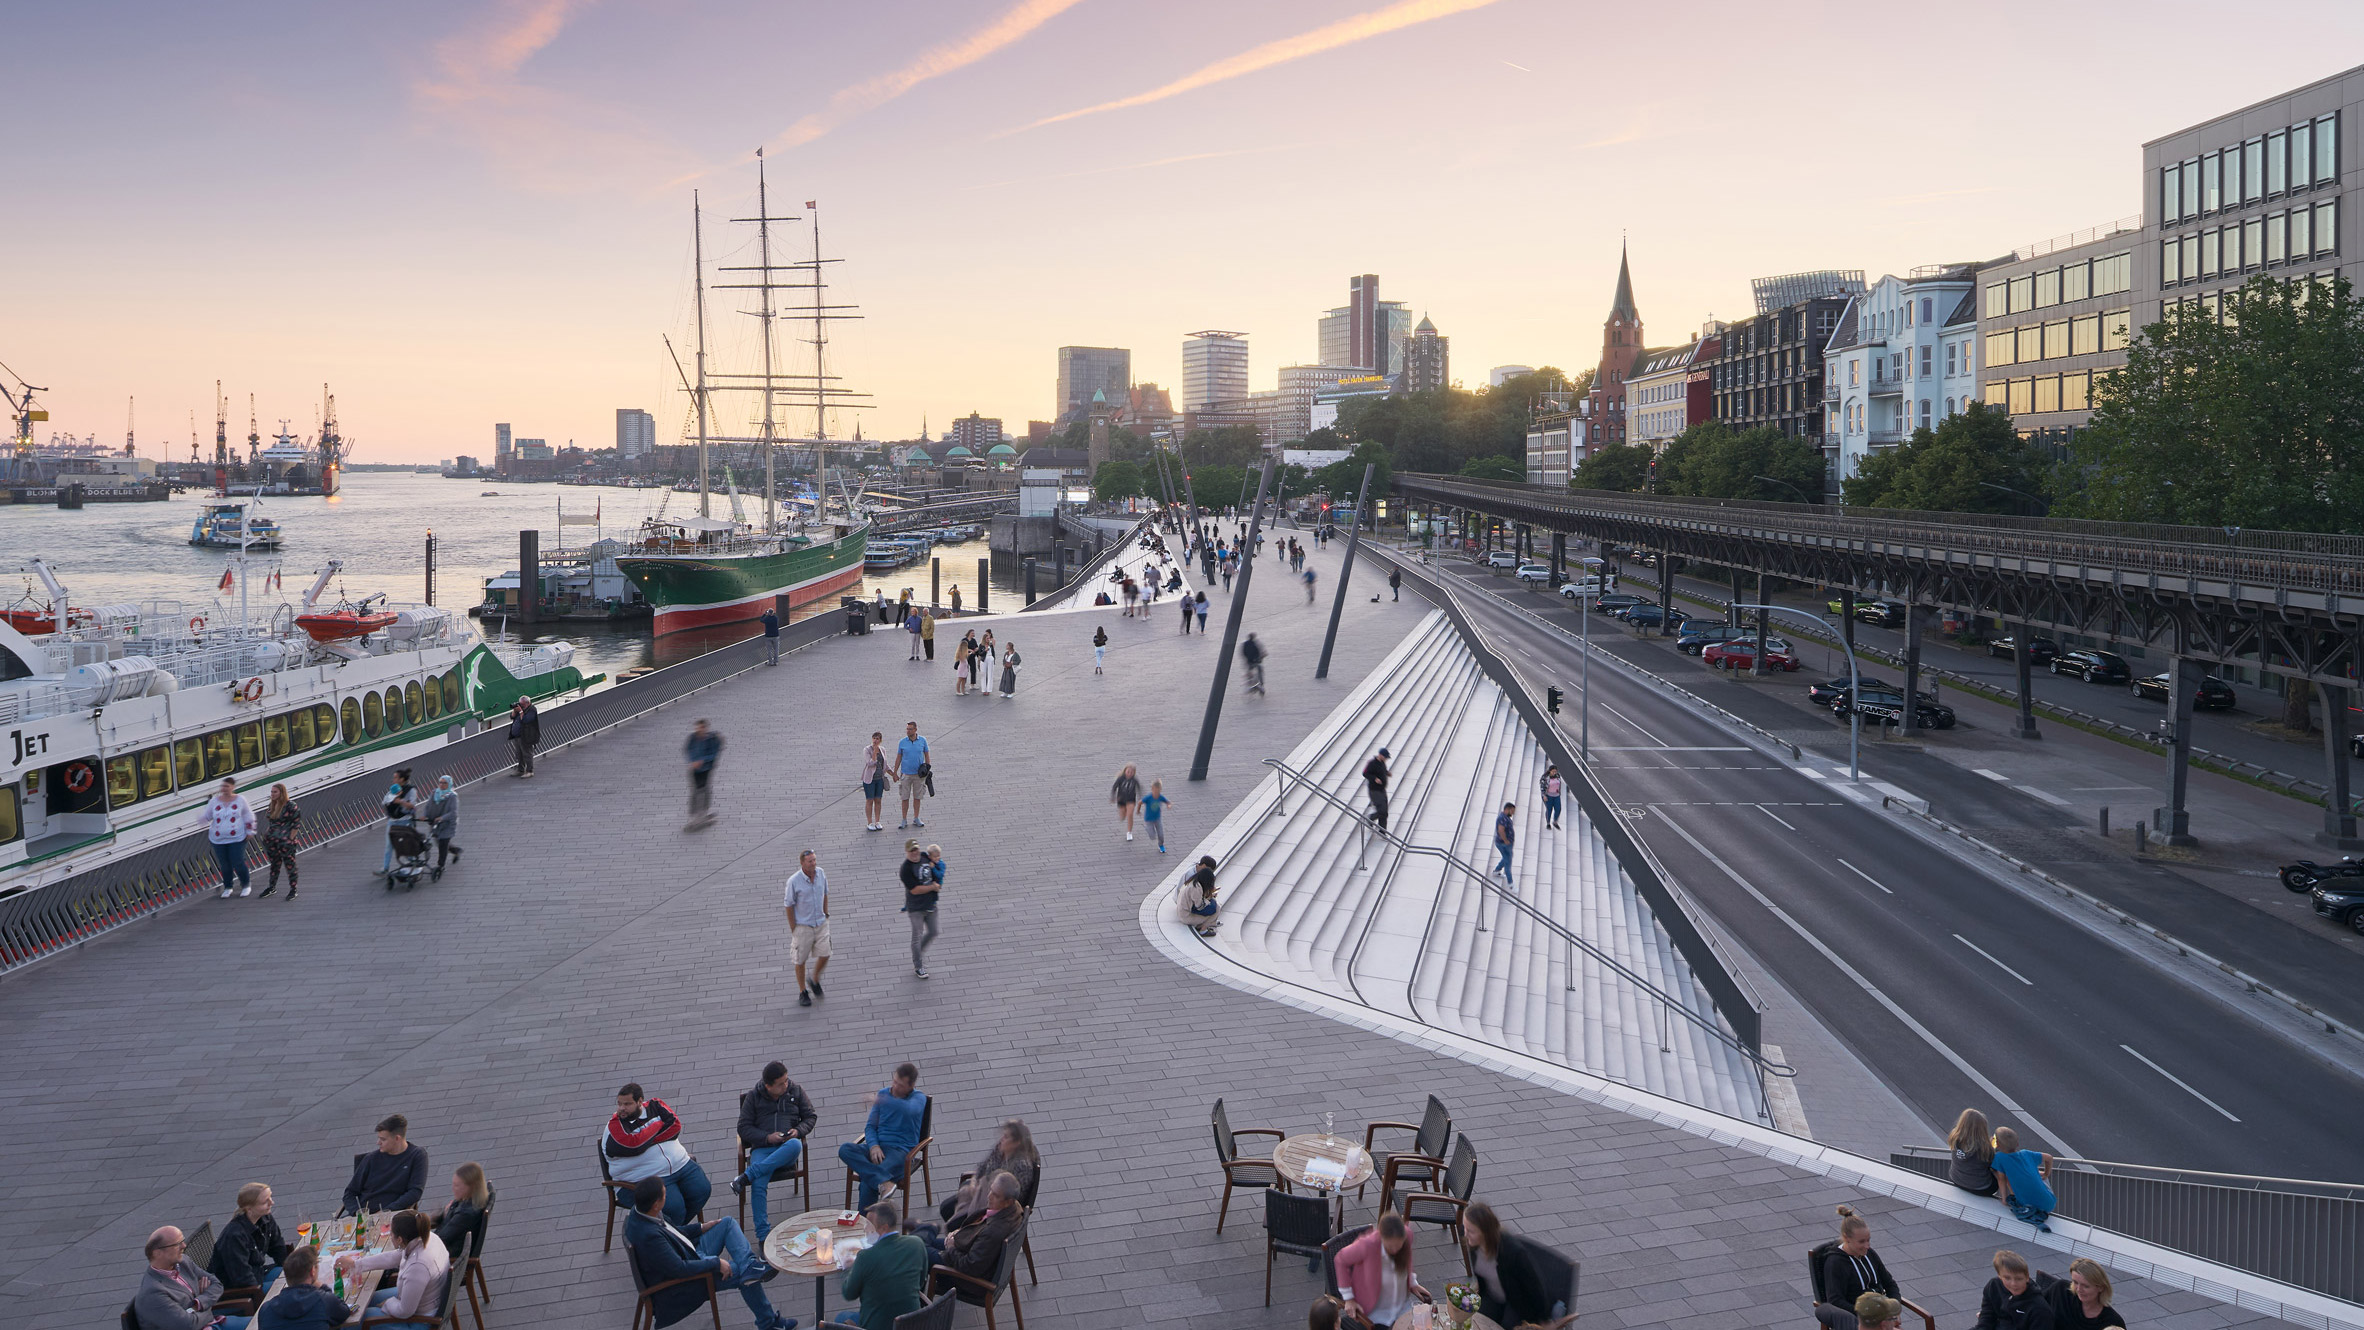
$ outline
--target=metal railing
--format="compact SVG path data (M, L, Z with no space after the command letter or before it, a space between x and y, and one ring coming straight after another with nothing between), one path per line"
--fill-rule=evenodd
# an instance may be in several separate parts
M2106 224L2069 233L2020 247L2014 251L2014 261L2025 261L2110 237L2141 232L2144 225L2144 214L2137 213Z
M2351 1302L2364 1301L2364 1186L2057 1157L2048 1178L2056 1197L2058 1215L2248 1272ZM1940 1178L1947 1177L1948 1153L1939 1147L1911 1147L1890 1154L1892 1165Z
M1676 1014L1749 1062L1755 1073L1762 1117L1771 1122L1769 1098L1764 1083L1764 1076L1795 1077L1795 1068L1766 1059L1761 1052L1725 1030L1712 1016L1704 1015L1565 926L1448 849L1413 843L1374 823L1360 809L1281 760L1269 757L1262 761L1279 775L1279 790L1270 816L1284 816L1292 779L1304 791L1342 813L1359 831L1357 870L1365 868L1369 843L1374 839L1404 855L1433 857L1481 886L1477 931L1489 931L1484 906L1487 896L1496 896L1570 947L1579 950L1658 1002L1660 1017L1660 1051L1671 1051L1670 1018ZM1574 989L1574 969L1571 965L1568 988Z

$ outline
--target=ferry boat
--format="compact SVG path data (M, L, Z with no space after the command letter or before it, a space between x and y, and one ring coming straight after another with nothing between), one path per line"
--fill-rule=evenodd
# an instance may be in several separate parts
M189 543L200 547L260 550L276 550L281 542L281 530L272 519L249 511L250 499L213 499L205 503L192 527Z
M251 619L217 601L74 606L48 566L36 558L33 568L50 592L49 619L68 628L34 634L0 623L0 899L97 868L193 829L197 810L226 775L250 791L283 781L296 797L390 762L423 758L464 734L466 721L499 719L518 696L553 698L600 681L573 667L571 645L487 644L458 613L432 606L370 602L392 621L359 635L322 642L298 626L342 565L332 560L297 606L282 603Z

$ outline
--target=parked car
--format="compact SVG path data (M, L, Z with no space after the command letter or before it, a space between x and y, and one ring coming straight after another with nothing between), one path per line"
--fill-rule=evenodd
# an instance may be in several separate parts
M1755 655L1755 644L1753 638L1718 643L1702 652L1702 660L1711 667L1729 670L1753 670ZM1766 668L1793 672L1800 668L1799 662L1786 652L1771 649L1769 644L1766 656Z
M2060 654L2058 644L2050 638L2038 636L2031 638L2028 649L2031 663L2038 666L2046 666ZM2016 650L2015 636L2005 636L1989 642L1990 655L1997 657L2014 658Z
M1835 707L1847 699L1852 685L1848 676L1839 676L1832 679L1808 685L1807 694L1810 702L1827 707ZM1893 690L1895 686L1874 677L1866 676L1861 679L1862 686L1867 690Z
M1561 584L1558 590L1561 595L1571 600L1582 600L1588 598L1596 598L1610 591L1613 585L1612 581L1600 575L1590 575L1571 579Z
M1523 564L1517 567L1515 574L1517 580L1528 583L1548 585L1552 577L1552 569L1546 564Z
M1644 603L1641 597L1623 593L1613 593L1593 599L1593 607L1595 611L1614 615L1640 604Z
M1843 718L1851 711L1882 724L1899 724L1904 714L1904 700L1901 690L1890 687L1874 689L1867 685L1854 697L1834 706L1834 714ZM1957 717L1952 709L1925 694L1916 694L1914 726L1924 729L1951 729L1957 724Z
M1860 621L1882 626L1901 625L1909 612L1903 603L1889 600L1870 600L1860 599L1855 602L1855 617ZM1834 616L1844 614L1845 603L1837 598L1827 601L1828 611Z
M1677 649L1685 654L1698 655L1708 647L1722 641L1733 640L1743 635L1743 631L1721 620L1691 619L1683 623L1678 631Z
M2229 684L2215 676L2205 676L2193 701L2196 710L2234 710L2237 705L2237 696ZM2171 700L2170 672L2162 673L2137 679L2130 684L2130 690L2136 698L2166 702Z
M1521 564L1521 559L1514 551L1497 551L1487 553L1485 560L1486 566L1492 569L1515 569Z
M1680 610L1665 610L1655 603L1647 603L1633 607L1622 616L1629 624L1654 627L1663 622L1678 627L1688 621L1689 615Z
M2129 665L2123 658L2113 653L2094 650L2077 650L2061 654L2050 663L2049 668L2055 674L2074 675L2089 683L2129 683L2132 677Z
M2315 886L2309 894L2314 913L2345 925L2357 933L2364 934L2364 884L2351 879L2337 882L2328 882Z

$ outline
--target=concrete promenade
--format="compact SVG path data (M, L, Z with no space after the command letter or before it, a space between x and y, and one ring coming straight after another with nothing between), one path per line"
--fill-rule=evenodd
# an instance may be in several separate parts
M836 1205L844 1175L834 1158L894 1062L915 1060L936 1103L938 1196L986 1150L1002 1117L1025 1117L1047 1160L1034 1245L1042 1283L1021 1293L1036 1330L1189 1321L1294 1328L1320 1281L1284 1258L1262 1309L1260 1196L1241 1195L1220 1238L1207 1110L1223 1096L1234 1124L1300 1132L1417 1116L1425 1094L1441 1095L1481 1153L1477 1189L1514 1227L1582 1259L1585 1326L1759 1326L1807 1319L1801 1253L1832 1233L1832 1206L1854 1203L1908 1294L1957 1327L1973 1314L1996 1234L1183 973L1140 934L1142 895L1345 695L1429 609L1363 566L1328 681L1311 680L1339 557L1323 553L1317 605L1269 557L1260 564L1249 624L1271 648L1269 697L1241 697L1237 670L1210 781L1184 781L1228 601L1217 583L1208 636L1181 636L1172 600L1131 622L1115 609L985 620L1026 659L1015 699L953 696L948 662L909 664L901 633L830 639L544 761L532 783L497 778L463 795L464 866L409 895L379 889L379 841L367 833L304 856L302 900L199 901L1 983L0 1325L38 1330L111 1324L137 1282L140 1242L155 1225L226 1221L241 1182L272 1182L283 1221L327 1213L377 1117L402 1111L432 1156L433 1202L458 1161L482 1161L501 1198L491 1223L489 1327L624 1325L633 1297L623 1253L599 1252L604 1215L592 1147L618 1085L634 1079L675 1106L728 1214L734 1104L767 1059L782 1058L819 1108L814 1203ZM864 740L912 718L932 741L939 792L920 831L865 833L855 777ZM836 955L819 1005L796 1007L780 887L802 848L816 849L831 884ZM906 835L943 846L951 869L928 981L912 976L894 873ZM1121 837L1106 791L1124 762L1167 784L1171 856ZM2124 1278L2117 1303L2133 1325L2189 1328L2261 1323L2253 1314ZM685 833L682 738L700 715L726 735L712 829ZM1415 1266L1433 1286L1460 1264L1428 1230ZM773 1299L810 1323L811 1281L782 1277ZM1102 623L1113 638L1107 675L1094 677L1089 636ZM2064 1271L2064 1253L2021 1247L2041 1268ZM775 1215L800 1208L779 1187Z

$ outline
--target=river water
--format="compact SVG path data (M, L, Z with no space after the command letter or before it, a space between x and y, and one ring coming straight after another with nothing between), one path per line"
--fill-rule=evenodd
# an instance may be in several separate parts
M279 552L250 554L249 614L261 619L281 600L294 601L329 559L341 559L345 567L322 600L384 592L399 603L424 597L424 541L431 530L437 539L436 604L463 610L482 601L485 579L517 568L520 530L536 529L545 555L607 537L627 537L663 503L674 516L695 513L697 497L662 490L516 484L405 473L347 472L336 497L266 498L261 509L284 531ZM237 554L187 543L203 497L193 492L163 503L93 504L79 511L29 505L0 506L0 605L15 600L25 585L43 602L29 560L42 556L80 605L177 599L193 613L236 617L237 593L219 591L219 581ZM753 623L654 638L644 619L618 628L576 623L546 626L528 640L573 642L585 674L676 662L755 634ZM940 546L946 598L957 581L965 605L977 604L978 560L988 557L983 537L963 544ZM895 597L907 586L923 601L930 587L927 563L866 576L861 591ZM1004 605L1014 603L1018 589L1006 575L996 575L992 587ZM281 571L283 587L264 591L263 575ZM572 525L570 519L597 514L601 525ZM728 498L715 495L714 513L728 516ZM757 503L743 498L751 517L761 519ZM559 527L560 505L571 524Z

